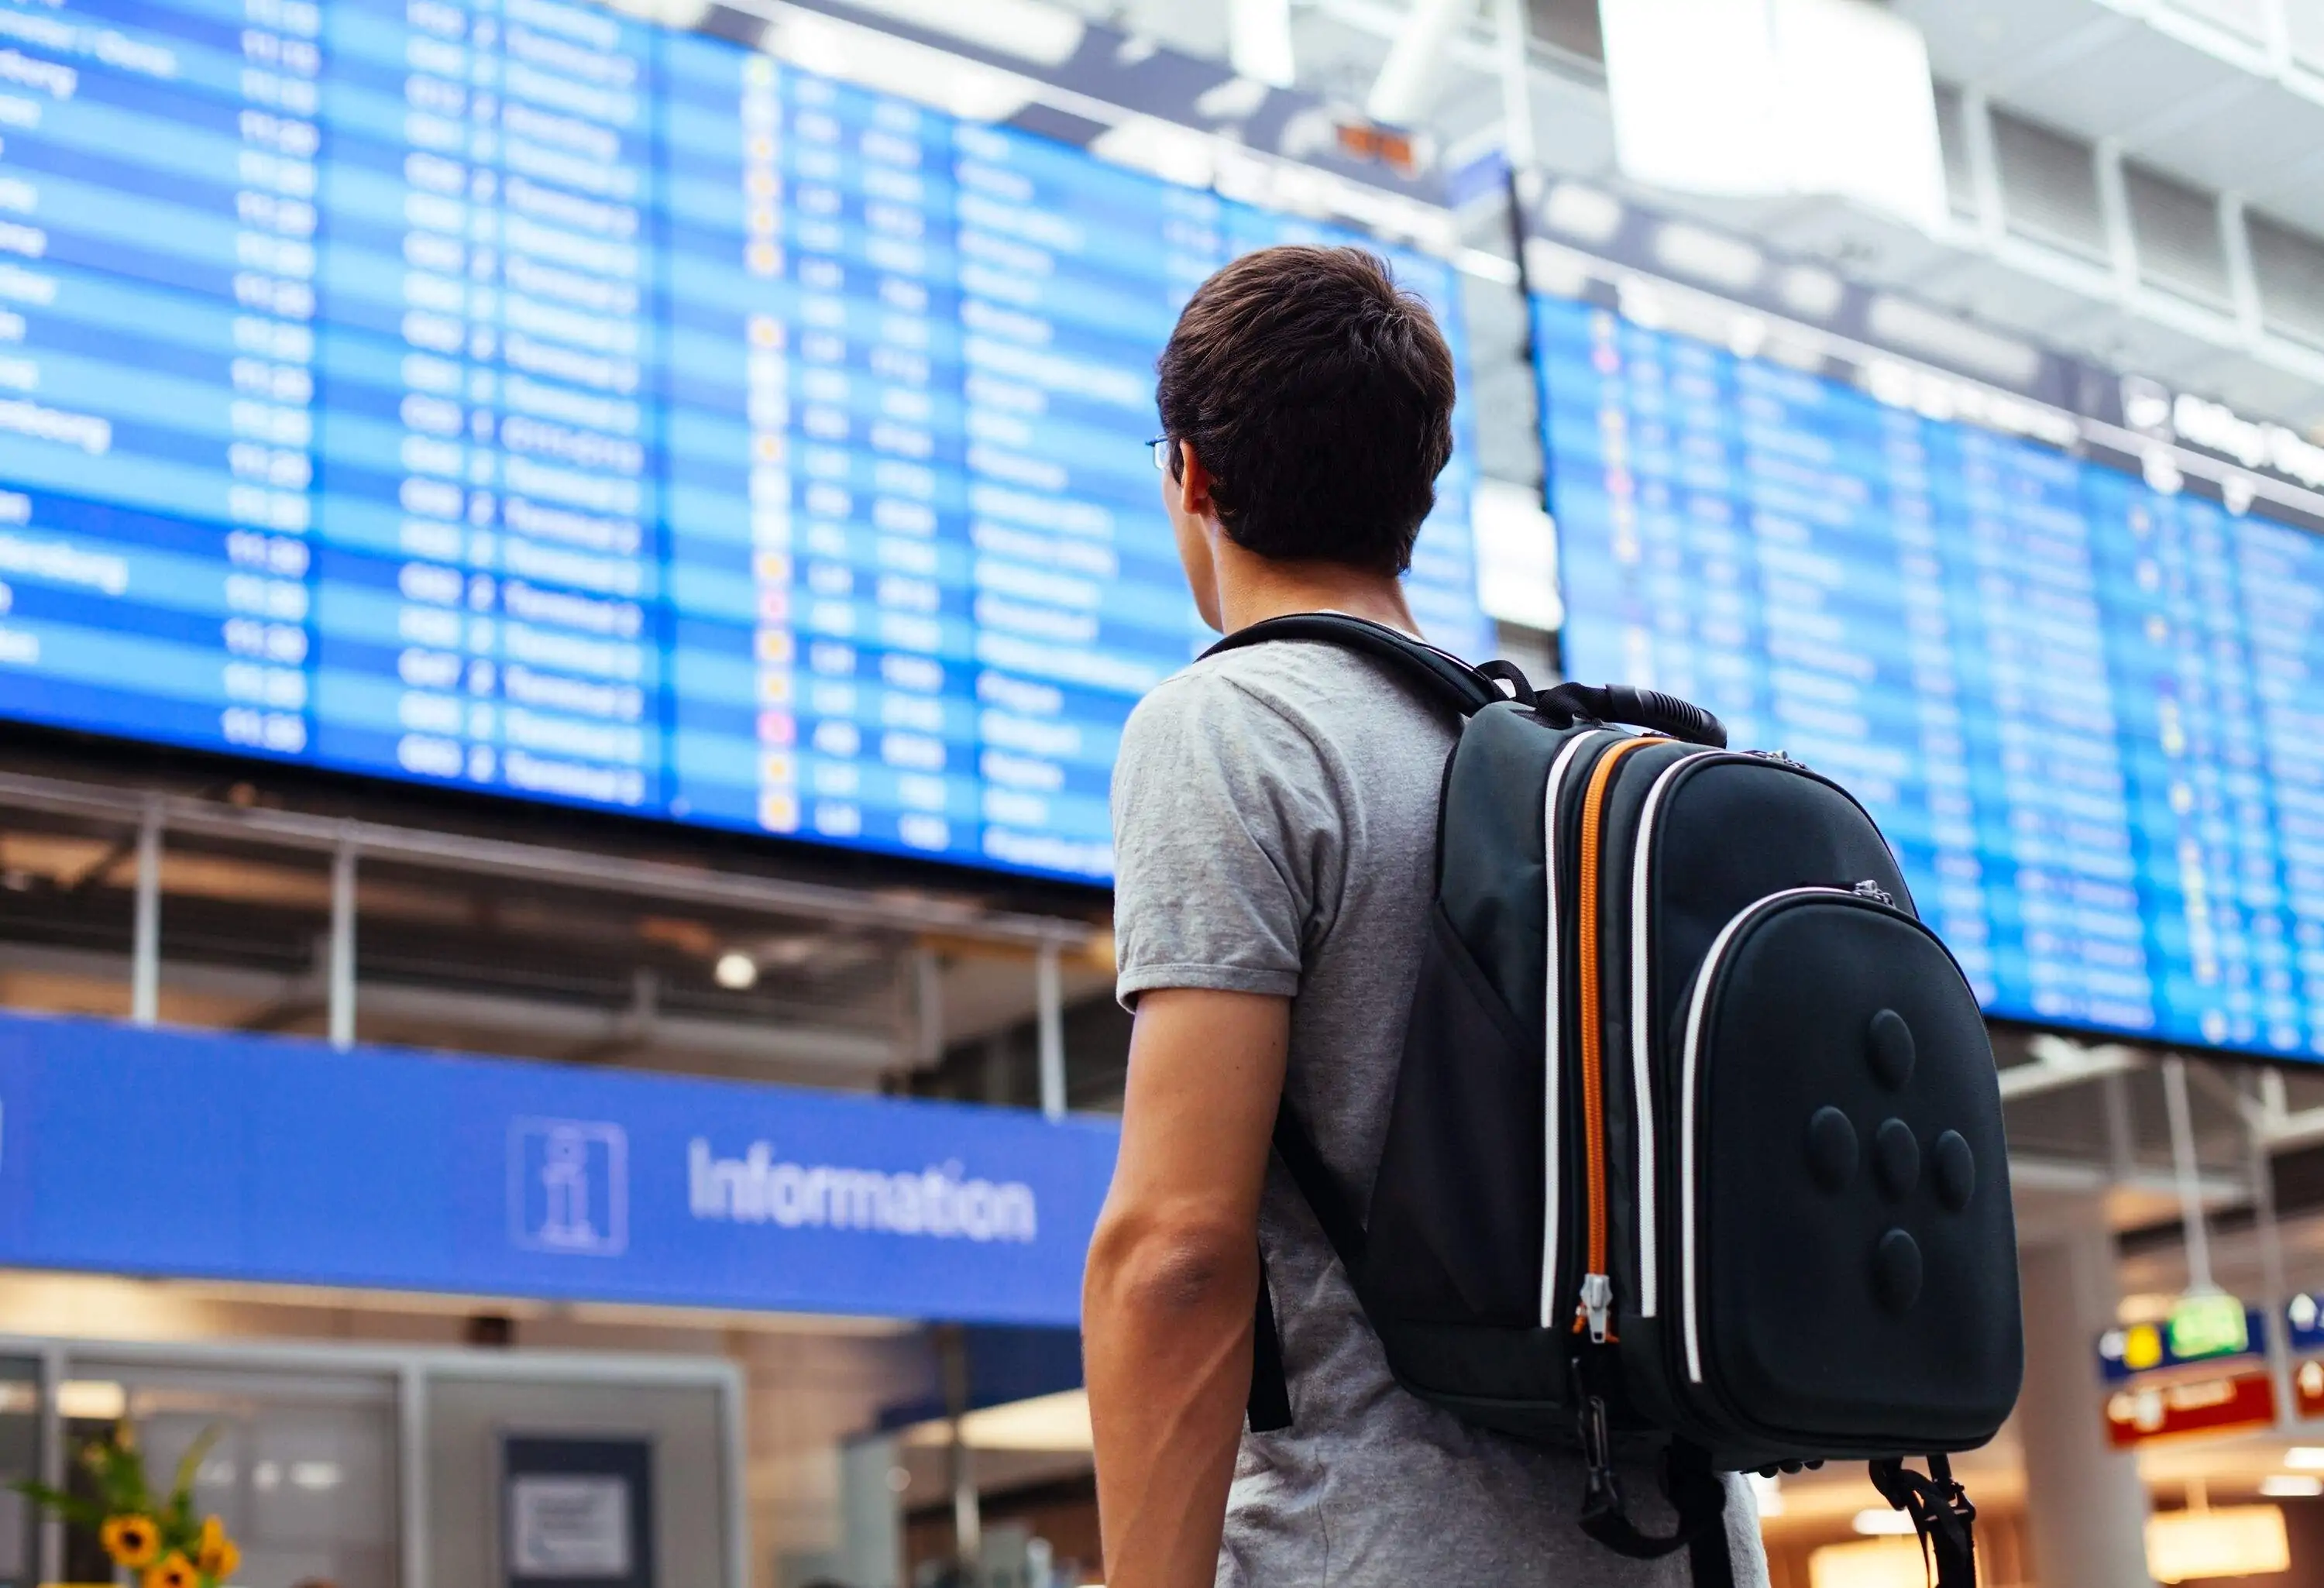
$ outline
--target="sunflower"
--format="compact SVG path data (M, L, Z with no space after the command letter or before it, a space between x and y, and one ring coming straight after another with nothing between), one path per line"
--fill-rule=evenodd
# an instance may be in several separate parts
M100 1528L100 1541L113 1561L119 1565L134 1569L145 1566L155 1561L160 1546L159 1528L151 1518L134 1513L115 1516L106 1520Z
M142 1577L142 1588L201 1588L200 1579L195 1568L182 1554L174 1552L158 1565L148 1568Z
M205 1519L200 1529L195 1557L196 1565L203 1574L214 1579L223 1579L233 1574L240 1564L239 1548L227 1535L220 1519L214 1515Z

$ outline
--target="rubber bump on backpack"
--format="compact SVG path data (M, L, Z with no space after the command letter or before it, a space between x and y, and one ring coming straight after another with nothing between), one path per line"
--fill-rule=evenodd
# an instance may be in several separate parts
M1923 1260L1920 1247L1911 1233L1900 1228L1891 1228L1878 1240L1873 1260L1873 1288L1879 1304L1890 1313L1899 1315L1909 1311L1921 1295L1923 1278Z
M1974 1152L1958 1131L1947 1130L1939 1136L1932 1153L1932 1174L1940 1202L1949 1210L1957 1213L1965 1209L1975 1193L1976 1173Z
M1875 1132L1873 1156L1876 1175L1882 1190L1891 1201L1904 1201L1918 1185L1921 1170L1921 1154L1918 1140L1910 1126L1901 1120L1893 1117L1883 1122Z
M1806 1150L1811 1175L1821 1190L1835 1194L1845 1189L1854 1178L1859 1160L1859 1142L1853 1125L1842 1110L1828 1105L1819 1109L1809 1121Z
M1909 1024L1893 1009L1882 1009L1873 1015L1867 1028L1868 1058L1876 1076L1890 1090L1899 1090L1908 1084L1917 1063L1916 1045Z

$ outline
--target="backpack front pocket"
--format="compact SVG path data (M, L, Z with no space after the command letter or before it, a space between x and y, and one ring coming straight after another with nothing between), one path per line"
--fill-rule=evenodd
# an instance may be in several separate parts
M1913 917L1856 893L1809 887L1772 895L1735 916L1714 943L1680 1009L1665 1085L1679 1148L1668 1183L1678 1205L1678 1236L1665 1272L1679 1303L1671 1376L1697 1415L1742 1444L1807 1445L1840 1456L1960 1448L1986 1439L2013 1403L2021 1369L2015 1266L1987 1260L2015 1248L2003 1127L1987 1033L1973 993L1943 946Z

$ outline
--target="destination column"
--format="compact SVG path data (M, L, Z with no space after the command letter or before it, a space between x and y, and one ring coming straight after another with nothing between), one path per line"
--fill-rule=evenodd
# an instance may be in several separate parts
M62 5L14 14L0 97L8 158L0 180L0 689L17 716L100 731L296 756L308 747L308 491L311 479L317 48L313 5L254 0L229 28L185 8L162 5L125 18Z
M333 85L332 403L322 570L324 726L331 760L584 803L650 808L660 803L654 334L652 324L650 31L554 0L483 0L472 8L421 0L397 14L351 5L331 14L338 69Z

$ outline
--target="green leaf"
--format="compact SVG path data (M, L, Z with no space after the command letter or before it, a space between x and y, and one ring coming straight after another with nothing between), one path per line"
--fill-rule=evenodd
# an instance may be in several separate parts
M81 1497L37 1482L24 1481L8 1484L9 1488L69 1522L92 1527L100 1525L110 1513L103 1506Z
M223 1425L212 1424L193 1441L177 1468L170 1497L171 1508L181 1516L189 1513L192 1490L201 1464L223 1434Z

